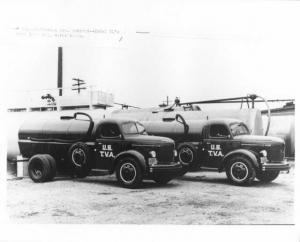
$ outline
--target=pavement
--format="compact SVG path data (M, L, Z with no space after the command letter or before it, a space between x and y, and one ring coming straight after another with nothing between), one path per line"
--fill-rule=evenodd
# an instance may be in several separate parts
M28 178L20 179L15 179L11 175L7 181L7 212L11 222L20 223L66 223L71 224L78 223L113 224L198 224L202 225L223 224L294 224L294 167L289 174L283 173L272 183L266 184L255 181L253 185L248 187L235 186L229 183L225 173L221 173L209 171L200 171L188 173L182 177L172 180L168 185L160 186L151 181L145 181L142 187L138 189L126 189L119 186L114 175L98 176L92 176L82 179L73 179L61 176L56 178L52 182L42 183L35 183Z

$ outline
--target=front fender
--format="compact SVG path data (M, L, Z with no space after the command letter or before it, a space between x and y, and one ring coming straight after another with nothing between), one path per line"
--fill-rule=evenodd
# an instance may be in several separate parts
M227 163L230 159L232 157L238 155L243 155L248 157L254 166L255 168L259 168L259 163L257 159L257 158L254 153L248 150L244 149L239 149L232 151L226 154L223 158L221 164L219 168L219 171L221 171L226 167Z
M130 150L119 153L115 158L114 161L114 170L116 166L116 165L121 158L128 156L133 157L138 161L141 166L142 169L145 173L146 169L146 161L144 156L139 152L135 150Z

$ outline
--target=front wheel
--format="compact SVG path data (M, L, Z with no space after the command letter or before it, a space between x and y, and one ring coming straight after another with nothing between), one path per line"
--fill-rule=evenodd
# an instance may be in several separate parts
M257 173L256 178L262 182L266 183L270 182L274 180L278 177L280 172L278 171L261 171Z
M229 160L226 170L226 173L229 180L235 185L250 185L253 181L256 175L256 173L252 163L248 158L241 156L235 156Z
M116 174L118 181L123 187L130 188L137 188L141 186L143 175L142 177L142 172L141 168L139 164L134 158L130 157L123 157L125 158L121 158L117 165L116 170Z

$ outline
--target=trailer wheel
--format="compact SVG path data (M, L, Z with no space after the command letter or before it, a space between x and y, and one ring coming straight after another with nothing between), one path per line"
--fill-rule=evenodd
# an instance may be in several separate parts
M243 156L233 156L229 161L226 169L226 173L229 180L235 185L250 185L253 181L256 175L255 169L254 168L250 160L247 158Z
M45 159L49 162L50 166L50 171L49 175L47 179L48 181L52 181L56 174L56 162L54 158L50 155L48 154L44 154L46 155L43 155Z
M256 176L257 179L264 183L266 183L270 182L274 180L278 177L280 172L278 171L268 171L262 172L264 171L259 171Z
M28 172L30 178L35 182L44 182L48 180L51 172L51 167L50 162L46 159L44 155L37 154L39 155L35 155L29 159Z
M90 162L91 164L90 157L90 152L89 148L86 144L82 142L78 142L78 143L73 144L70 148L68 152L68 157L70 168L70 172L72 177L83 178L89 175L91 168Z
M190 168L194 167L197 160L197 154L196 150L193 145L187 144L181 144L183 145L179 145L177 149L178 151L178 158L182 165L186 166L189 168Z
M142 170L139 164L134 158L130 157L125 157L120 159L116 167L116 174L118 181L123 187L130 188L139 188L142 183L143 176L142 174Z

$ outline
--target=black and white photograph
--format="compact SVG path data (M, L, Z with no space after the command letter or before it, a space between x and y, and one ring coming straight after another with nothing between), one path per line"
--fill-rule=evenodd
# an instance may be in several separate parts
M2 62L2 110L1 197L1 223L5 232L0 234L0 241L94 241L100 238L105 241L160 240L190 241L202 239L216 241L300 241L298 212L299 183L295 136L297 85L300 79L300 1L258 1L254 0L210 1L180 0L144 1L130 0L20 1L1 1L3 27L1 44Z

